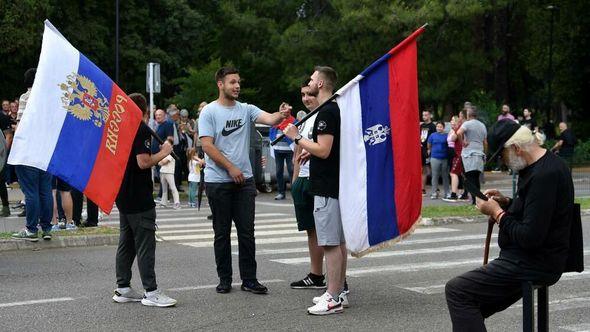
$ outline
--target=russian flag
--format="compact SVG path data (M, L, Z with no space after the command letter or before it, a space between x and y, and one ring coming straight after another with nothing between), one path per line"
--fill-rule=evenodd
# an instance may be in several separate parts
M341 126L339 200L343 226L348 249L357 257L391 244L411 233L420 218L422 198L421 193L421 164L420 153L416 39L425 29L420 28L338 91L336 101L340 107Z
M16 131L8 163L14 165L28 165L46 171L62 179L86 195L104 211L110 213L122 181L133 141L142 117L142 113L132 100L102 71L69 43L46 19L40 58L34 83L21 120Z

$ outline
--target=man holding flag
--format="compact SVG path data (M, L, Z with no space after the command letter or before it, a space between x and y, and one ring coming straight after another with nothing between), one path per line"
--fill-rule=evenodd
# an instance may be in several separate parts
M314 123L312 134L313 140L303 138L296 127L290 123L285 130L286 135L310 154L310 173L311 191L314 195L314 214L318 243L324 250L327 266L328 289L322 296L312 299L315 305L307 309L309 314L316 315L325 315L342 312L344 305L348 303L344 285L346 270L346 247L338 200L339 188L340 136L340 110L337 104L333 102L327 102L319 111ZM336 72L331 67L318 66L312 75L309 84L311 94L316 94L320 105L332 97L337 78Z

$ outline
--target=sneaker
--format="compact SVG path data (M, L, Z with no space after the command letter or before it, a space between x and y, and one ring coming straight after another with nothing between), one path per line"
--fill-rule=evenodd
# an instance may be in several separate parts
M1 211L0 213L0 217L7 217L11 215L10 209L9 206L3 206Z
M314 275L310 272L306 277L301 280L291 283L290 286L293 289L322 289L326 288L326 284L324 280L325 279L323 275L322 276L318 276Z
M155 198L154 199L155 204L156 203L160 203L161 201L161 197L157 197Z
M175 210L179 210L181 207L179 201L178 203L174 203L173 208Z
M114 293L113 300L118 303L138 302L142 302L143 296L130 287L126 287L124 288L118 288L114 290Z
M58 224L59 228L63 230L64 229L66 229L66 221L64 219L60 219L58 222Z
M65 228L67 230L74 230L78 228L72 223L66 223Z
M51 231L43 231L42 234L42 238L47 241L52 239Z
M25 209L16 216L20 217L26 217L26 209Z
M15 233L13 233L11 237L14 239L24 239L32 242L36 242L39 240L37 232L33 233L33 232L28 231L28 229L24 229L19 232Z
M464 191L459 198L459 200L464 201L468 201L470 200L468 194L468 192L466 191Z
M243 280L241 287L242 292L243 291L248 291L253 293L254 294L266 294L268 291L267 287L266 287L258 282L258 280L254 279L252 280Z
M442 199L443 201L452 202L456 202L458 201L458 197L456 193L451 193L450 195Z
M285 198L285 194L281 193L278 194L278 195L274 197L274 200L284 200Z
M84 228L91 228L98 227L98 224L96 223L91 222L87 221L86 221L82 223L81 223L79 227Z
M315 315L326 315L343 312L343 306L340 297L337 298L339 299L335 299L327 292L319 298L317 303L313 306L307 309L308 314Z
M154 291L145 293L141 302L143 305L148 306L165 307L169 307L173 306L177 304L177 300L171 298L166 295L159 290Z
M223 280L221 280L219 284L216 287L216 292L222 294L228 293L232 290L231 281Z
M58 224L54 224L53 226L52 224L52 231L57 231L61 230L60 226Z
M436 193L434 193L430 195L430 199L434 200L438 198L438 194Z
M345 279L343 287L343 291L341 292L344 292L347 296L350 293L349 288L347 282L347 280Z
M348 291L342 291L339 295L340 302L341 302L343 307L346 308L350 307L349 306L349 302L347 297Z

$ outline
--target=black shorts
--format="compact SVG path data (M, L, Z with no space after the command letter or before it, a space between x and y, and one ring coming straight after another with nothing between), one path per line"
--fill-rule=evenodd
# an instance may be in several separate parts
M67 192L71 191L71 186L67 183L58 177L57 176L53 176L52 181L52 190L55 190Z
M308 177L298 177L293 183L291 189L295 210L298 228L299 231L310 230L315 229L315 222L313 213L314 209L314 196L309 192L311 184Z

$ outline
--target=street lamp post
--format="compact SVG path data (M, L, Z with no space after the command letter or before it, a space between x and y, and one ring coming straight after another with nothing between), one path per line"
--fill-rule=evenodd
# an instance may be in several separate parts
M546 9L551 11L550 28L550 34L549 53L548 76L548 94L547 107L547 111L548 121L552 116L552 103L553 99L552 94L553 66L552 60L553 56L553 43L554 25L554 21L555 11L558 10L558 7L554 5L547 5Z

